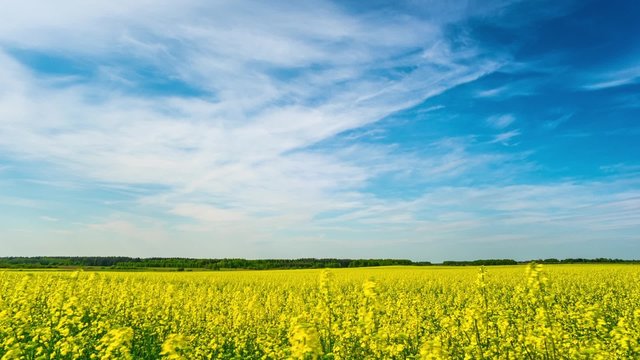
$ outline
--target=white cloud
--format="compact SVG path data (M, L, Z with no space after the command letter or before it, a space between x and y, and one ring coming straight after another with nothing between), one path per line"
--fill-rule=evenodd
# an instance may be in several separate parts
M38 200L23 198L25 197L7 196L0 196L0 204L7 207L13 207L30 208L35 209L43 207L43 202Z
M640 165L636 164L617 163L615 164L600 166L600 170L606 173L615 174L635 174L640 172Z
M573 117L574 113L569 113L560 116L553 120L550 120L543 123L543 127L548 130L553 130Z
M511 114L503 114L501 115L496 115L492 116L487 119L487 123L492 127L498 129L502 129L507 127L512 124L516 120L514 116Z
M594 78L588 84L583 86L584 89L589 90L599 90L637 83L640 79L640 67L634 64L632 66L619 70L605 72Z
M532 249L525 254L520 252L521 259L529 259L552 254L559 257L582 256L592 257L603 256L603 248L587 249L588 242L608 239L618 244L637 239L640 221L640 193L628 189L637 186L637 179L621 179L602 182L558 182L542 185L474 186L441 186L431 189L417 199L371 202L369 206L353 212L323 220L324 225L344 226L360 233L361 238L380 239L372 241L388 251L392 251L393 245L385 243L386 239L397 239L403 248L415 247L417 259L428 255L435 260L450 259L454 254L460 258L476 258L484 256L495 256L503 248L515 247ZM585 249L577 249L576 244L583 244ZM479 251L486 251L486 255L479 256ZM363 224L359 228L352 224Z
M173 209L170 211L174 214L199 220L206 223L213 223L235 221L239 221L245 219L245 215L240 212L231 210L216 208L216 207L200 204L192 204L187 203L183 204L179 204Z
M351 158L334 149L307 150L307 148L347 130L359 128L459 84L470 81L496 68L500 61L476 59L479 50L470 45L460 51L451 49L442 33L443 24L402 16L353 16L328 3L281 5L223 3L215 4L161 2L148 9L146 1L123 7L102 1L89 6L67 3L56 4L56 10L27 11L28 5L11 5L4 15L13 19L0 25L0 44L84 59L91 62L114 58L120 61L102 68L98 78L63 86L26 69L8 55L0 56L0 125L0 149L14 158L48 164L96 184L157 185L163 190L139 200L144 204L154 204L172 213L204 221L227 217L205 208L213 197L224 207L248 209L243 216L259 213L302 213L308 218L319 212L351 205L354 193L396 157L390 151L370 148ZM129 96L127 73L137 66L149 66L211 94L211 98L160 97ZM411 73L396 74L395 67L413 66ZM424 52L414 56L405 54L421 48ZM292 76L279 76L280 71L290 72Z
M512 145L511 139L512 140L521 135L521 132L517 129L509 131L500 133L494 136L493 140L490 142L495 143L499 143L505 145Z
M508 85L504 85L498 87L479 91L476 93L476 97L483 98L488 98L498 96L503 94L510 89Z

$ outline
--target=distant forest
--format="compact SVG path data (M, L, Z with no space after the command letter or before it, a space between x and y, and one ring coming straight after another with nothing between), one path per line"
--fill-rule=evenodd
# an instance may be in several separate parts
M0 257L0 268L71 268L94 267L117 270L154 268L182 270L189 269L207 269L211 270L240 269L262 270L273 269L299 269L368 267L401 265L424 266L434 265L457 266L512 265L532 262L530 261L517 261L510 259L491 259L468 261L447 261L437 264L426 261L419 262L403 259L317 259L313 258L291 259L267 259L251 260L235 258L219 259L163 258L100 257ZM538 263L549 264L604 263L640 263L640 260L627 260L602 258L592 259L572 258L570 259L544 259L532 260Z

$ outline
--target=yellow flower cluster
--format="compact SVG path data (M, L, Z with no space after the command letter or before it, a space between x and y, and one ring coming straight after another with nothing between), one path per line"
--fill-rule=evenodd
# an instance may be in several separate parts
M189 272L112 272L0 271L0 359L435 359L640 359L640 265L572 265L542 266L528 265L483 268L425 267L398 267L320 270Z

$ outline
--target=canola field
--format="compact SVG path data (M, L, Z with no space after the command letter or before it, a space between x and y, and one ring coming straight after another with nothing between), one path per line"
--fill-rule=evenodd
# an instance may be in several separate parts
M574 265L542 266L533 264L528 266L491 267L485 268L409 267L315 270L191 272L124 272L0 271L0 359L449 359L640 359L640 265Z

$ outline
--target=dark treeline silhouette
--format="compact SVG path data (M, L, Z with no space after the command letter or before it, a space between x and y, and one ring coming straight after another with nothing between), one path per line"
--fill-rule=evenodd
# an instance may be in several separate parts
M119 269L154 268L203 269L253 269L257 270L274 269L338 268L383 266L400 265L428 265L428 262L414 262L402 259L317 259L313 258L291 259L267 259L251 260L235 258L225 259L162 258L100 257L0 257L0 268L47 268L70 267L101 267Z
M553 258L549 258L547 259L542 259L534 260L535 262L545 264L563 264L568 263L570 264L589 263L640 263L640 260L625 260L621 259L601 258L590 259L578 258L569 258L560 260Z
M484 259L469 261L444 261L441 265L450 266L479 266L502 265L510 265L525 264L533 262L544 264L569 264L592 263L603 263L620 264L624 263L635 264L640 264L640 260L629 260L605 258L586 259L584 258L569 258L560 260L555 258L549 258L547 259L539 259L523 261L517 261L510 259Z
M445 261L441 264L433 264L427 261L418 262L402 259L335 259L331 258L323 259L310 258L294 259L265 259L251 260L235 258L219 259L163 258L100 257L0 257L0 268L32 268L97 267L115 269L169 268L174 269L209 269L213 270L228 269L252 269L256 270L277 269L345 268L402 265L425 266L430 265L469 266L513 265L531 262L529 261L517 261L510 259L490 259L467 261ZM550 258L533 260L538 263L547 264L613 263L640 263L640 260L629 260L602 258L591 259L577 258L560 259Z
M480 266L501 265L517 265L518 263L517 261L510 259L487 259L485 260L463 261L444 261L441 265L452 266Z

